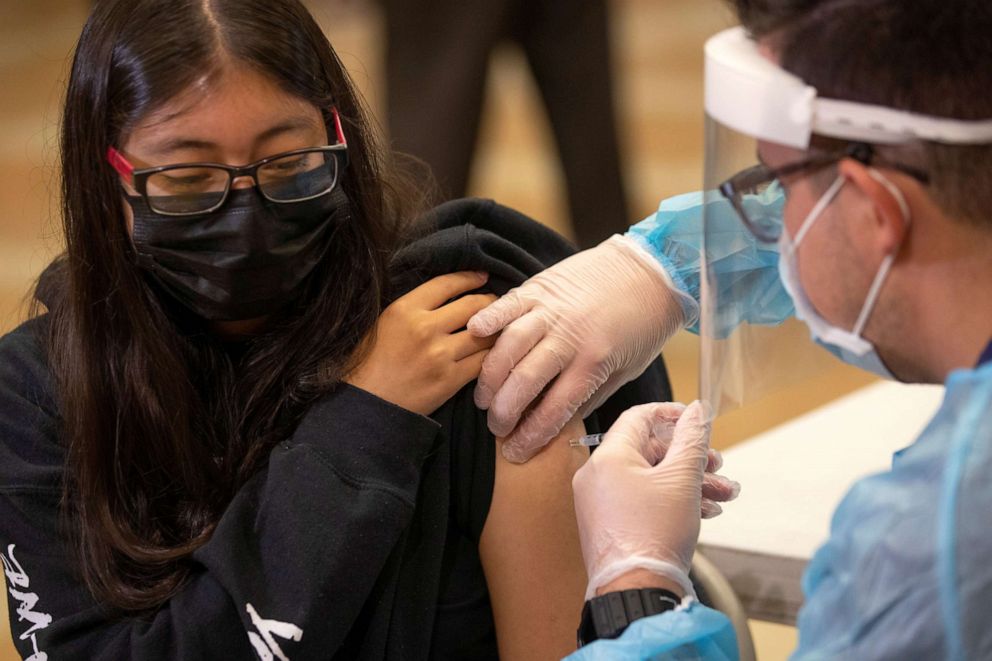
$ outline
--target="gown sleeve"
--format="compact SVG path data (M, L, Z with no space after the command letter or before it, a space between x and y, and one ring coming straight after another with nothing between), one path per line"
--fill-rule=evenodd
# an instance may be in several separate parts
M663 200L655 213L630 228L626 234L655 258L669 275L680 299L686 319L695 319L689 330L698 333L699 307L702 287L704 214L707 218L705 248L713 285L721 290L734 292L735 304L719 310L719 323L725 335L742 323L773 325L783 322L794 313L793 305L778 276L778 246L757 241L739 220L734 209L719 193L711 191L684 194ZM761 206L765 214L781 213L784 197L779 187L769 187L763 194L746 197L744 206ZM718 294L715 300L728 301L733 299Z
M630 661L646 659L724 661L736 661L739 657L736 639L731 622L725 615L693 600L677 609L635 621L618 638L595 641L567 657L565 661Z

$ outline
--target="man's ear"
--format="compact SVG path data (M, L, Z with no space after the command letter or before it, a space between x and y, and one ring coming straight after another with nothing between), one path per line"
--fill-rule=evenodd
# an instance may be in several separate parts
M868 200L873 211L871 215L873 234L877 239L878 247L886 254L891 254L897 251L909 230L910 212L906 196L889 177L853 159L847 158L840 162L838 169L840 174Z

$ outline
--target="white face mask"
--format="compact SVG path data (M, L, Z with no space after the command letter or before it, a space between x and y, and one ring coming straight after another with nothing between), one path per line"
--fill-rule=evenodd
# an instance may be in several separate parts
M871 342L861 336L863 332L895 257L895 253L886 256L877 272L853 329L848 331L835 326L819 315L804 291L800 282L796 252L800 244L814 223L840 191L846 180L839 175L813 207L801 225L794 242L790 237L784 226L779 241L779 272L784 287L794 302L797 317L805 322L810 329L813 339L845 362L888 379L895 378L881 360ZM907 223L910 217L908 206L900 190L874 169L868 169L869 174L889 190L896 200Z

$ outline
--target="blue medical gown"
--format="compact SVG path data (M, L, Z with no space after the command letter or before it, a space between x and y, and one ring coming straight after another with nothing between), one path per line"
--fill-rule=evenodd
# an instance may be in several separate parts
M943 404L914 444L894 455L891 470L860 480L849 491L834 514L829 539L810 562L803 580L805 602L798 619L799 645L792 659L992 659L992 366L990 362L973 370L958 370L948 377ZM737 659L730 622L724 615L695 603L689 607L636 621L619 639L594 642L567 658L571 661L602 659ZM700 196L693 205L687 195L664 202L656 214L629 231L665 265L677 286L699 299ZM765 287L749 301L774 301L773 260L763 267L767 277L751 277L756 287ZM743 258L727 261L729 277L736 277L751 264L760 271L755 251ZM750 318L744 305L737 313L741 322ZM696 238L691 237L694 222Z

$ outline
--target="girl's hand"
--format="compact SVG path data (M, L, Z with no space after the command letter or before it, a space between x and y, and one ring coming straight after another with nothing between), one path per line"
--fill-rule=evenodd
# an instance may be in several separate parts
M413 412L426 415L436 410L467 384L478 377L483 359L497 338L477 338L464 330L469 318L495 300L495 295L483 294L455 297L484 285L488 278L488 274L473 272L459 272L433 278L395 301L385 309L379 319L367 353L361 362L345 379L348 383Z

